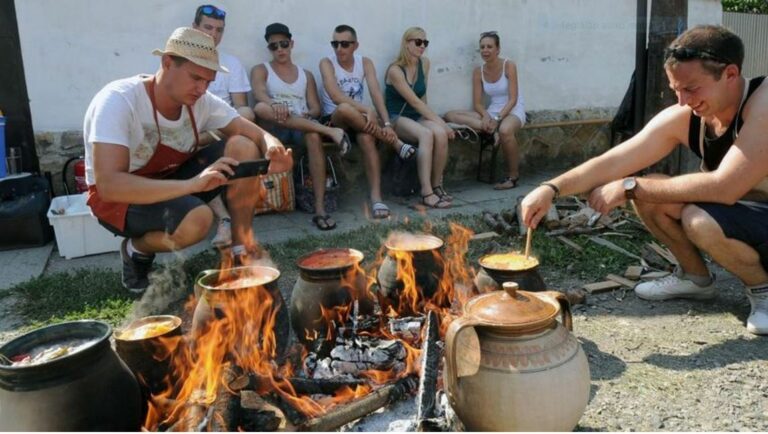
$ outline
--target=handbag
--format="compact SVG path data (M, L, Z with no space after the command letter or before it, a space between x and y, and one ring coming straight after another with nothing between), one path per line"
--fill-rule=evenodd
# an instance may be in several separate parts
M315 213L315 200L311 176L305 176L306 157L302 156L299 163L299 175L296 181L296 208L308 213ZM335 212L338 208L338 196L339 184L334 165L330 156L326 156L327 165L326 176L326 188L324 198L324 206L326 213L330 213Z
M259 176L259 181L256 193L258 197L254 214L261 214L273 212L286 212L295 210L295 198L293 178L293 171L289 170L284 172L278 172Z

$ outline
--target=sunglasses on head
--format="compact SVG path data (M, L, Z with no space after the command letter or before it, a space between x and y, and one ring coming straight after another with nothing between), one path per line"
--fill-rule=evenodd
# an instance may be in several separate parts
M415 39L410 39L407 41L413 41L414 43L417 47L421 47L422 45L426 48L427 48L430 42L429 40L425 39L417 38L413 38Z
M489 31L481 33L480 37L483 38L496 35L499 33L496 31Z
M705 60L709 60L728 65L729 64L734 63L726 59L707 51L683 47L677 47L673 48L667 48L664 52L664 57L665 61L671 58L673 58L679 61L684 61L696 59Z
M340 46L345 49L350 47L351 46L356 42L354 41L338 41L334 40L329 42L334 49L336 49Z
M203 5L198 8L198 16L203 15L213 18L218 19L224 19L226 16L226 12L214 6L210 5Z
M272 42L267 45L267 46L270 51L275 51L279 48L287 49L290 45L290 40L280 40L282 41Z

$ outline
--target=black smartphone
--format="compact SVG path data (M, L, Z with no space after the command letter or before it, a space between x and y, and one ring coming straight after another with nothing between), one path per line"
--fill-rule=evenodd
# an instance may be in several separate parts
M233 166L234 174L228 178L232 180L242 178L263 175L267 173L269 165L269 160L263 159L258 159L260 160L241 161L238 166L234 167Z

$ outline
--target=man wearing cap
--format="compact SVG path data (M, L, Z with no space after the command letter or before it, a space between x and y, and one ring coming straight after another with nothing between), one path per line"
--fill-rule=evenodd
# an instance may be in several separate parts
M255 121L255 116L253 110L248 104L247 95L251 90L250 84L244 68L237 57L218 50L219 56L219 63L230 72L216 74L216 79L209 85L208 92L212 93L234 107L241 116L250 121ZM225 28L226 11L213 5L208 4L199 6L196 11L192 27L213 37L217 50L222 39ZM230 245L232 240L231 231L231 217L228 212L220 197L208 202L218 220L217 229L211 243L216 247L222 248ZM206 145L219 140L217 132L206 132L201 135L201 143Z
M291 52L294 42L288 27L281 23L272 23L266 27L265 40L274 60L255 66L251 72L251 81L254 97L258 102L254 108L257 117L267 125L267 129L287 145L306 145L309 161L309 170L313 188L315 214L312 220L319 230L330 230L336 228L336 223L325 210L326 161L323 149L321 136L326 136L340 146L342 155L348 151L351 145L348 137L343 129L324 125L316 121L320 114L320 104L315 81L310 72L292 63Z
M126 238L121 245L123 267L122 284L132 292L142 292L149 285L148 276L155 253L178 250L203 240L213 223L213 214L206 202L217 196L224 185L232 218L234 254L243 254L256 249L251 223L256 202L257 178L245 178L228 183L227 177L240 162L265 157L270 160L269 171L283 171L292 167L292 157L275 138L237 114L234 108L206 91L218 71L227 72L220 64L213 38L203 32L183 27L175 30L168 40L164 49L152 52L162 57L160 69L153 75L141 75L111 82L98 92L87 109L84 122L84 133L86 156L86 180L89 186L88 203L101 224L115 234ZM200 147L200 131L219 129L229 138L226 142Z
M522 201L522 213L525 224L535 228L557 196L589 192L589 203L597 212L606 213L629 200L650 232L668 246L680 265L670 277L638 284L634 289L640 299L665 300L674 298L711 299L718 297L714 277L709 271L701 255L702 250L744 283L751 308L746 330L755 334L768 334L768 178L768 85L762 76L748 80L740 75L745 50L739 37L723 27L707 25L691 28L676 38L665 52L665 69L670 85L677 95L678 104L667 108L654 117L640 132L627 141L536 188ZM659 161L677 148L680 143L702 159L701 172L672 177L657 175L638 177L633 174Z

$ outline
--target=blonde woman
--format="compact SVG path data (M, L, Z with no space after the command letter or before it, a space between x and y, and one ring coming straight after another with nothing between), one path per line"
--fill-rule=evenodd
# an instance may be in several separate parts
M500 40L496 31L482 33L479 41L480 51L484 64L473 70L473 111L451 111L444 116L448 121L466 125L476 130L495 135L496 143L501 145L507 164L507 177L493 187L499 191L516 187L519 179L519 154L518 145L515 135L525 123L525 112L523 98L519 91L516 64L508 59L500 58ZM483 95L487 95L491 101L487 107L483 104Z
M404 32L401 40L400 51L396 60L388 67L385 78L385 101L388 114L397 136L410 143L418 143L417 164L423 205L434 208L450 208L452 198L442 186L443 174L448 159L448 141L454 138L454 132L441 117L428 107L426 95L430 61L423 55L429 44L425 30L418 27L411 27Z

